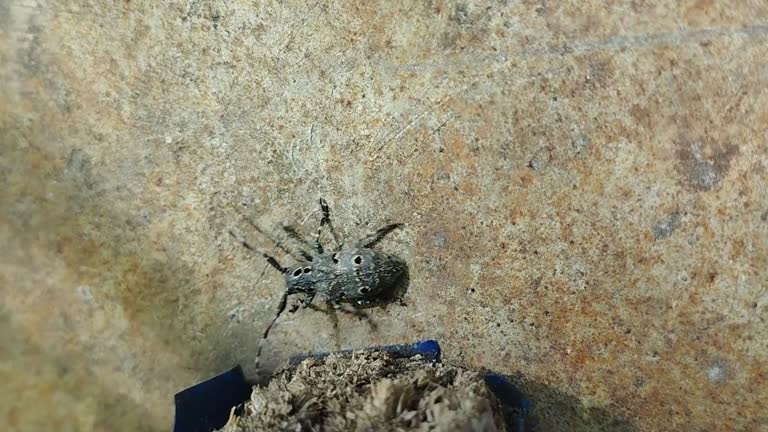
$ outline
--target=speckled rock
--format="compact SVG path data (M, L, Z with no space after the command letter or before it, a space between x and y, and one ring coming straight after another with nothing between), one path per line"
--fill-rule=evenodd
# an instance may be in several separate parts
M252 369L259 334L273 314L283 282L226 234L234 228L260 247L273 248L269 233L284 220L310 233L318 222L317 197L329 200L339 234L352 238L391 221L408 224L380 246L409 262L410 285L403 305L371 310L376 329L344 316L336 332L325 315L304 310L282 318L265 347L266 365L274 368L291 353L439 338L447 361L513 374L538 405L534 413L541 430L766 430L768 339L768 91L768 5L761 1L554 2L546 1L318 2L234 2L212 1L38 2L0 0L0 378L11 391L0 392L0 421L14 430L165 430L172 423L172 393L240 362Z

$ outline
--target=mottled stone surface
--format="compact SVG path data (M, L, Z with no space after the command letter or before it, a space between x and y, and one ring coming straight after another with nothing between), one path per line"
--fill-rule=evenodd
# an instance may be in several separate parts
M273 367L294 352L438 338L448 361L513 374L538 404L535 414L541 430L768 430L768 337L768 5L763 1L573 1L381 2L170 2L0 1L0 381L0 422L5 430L167 430L172 420L172 393L240 362L251 368L258 338L280 298L281 278L227 236L230 227L265 249L274 245L244 221L245 215L267 229L287 220L308 233L317 226L319 195L330 201L339 233L353 238L391 221L408 224L380 246L409 262L411 281L405 305L372 310L378 330L344 316L336 335L327 316L307 310L283 317L266 346L266 364Z

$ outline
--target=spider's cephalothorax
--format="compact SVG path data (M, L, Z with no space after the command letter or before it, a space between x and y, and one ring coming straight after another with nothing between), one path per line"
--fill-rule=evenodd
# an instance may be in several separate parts
M321 199L320 204L323 215L313 243L309 242L300 236L292 227L284 226L285 232L299 245L295 250L299 264L293 267L284 267L273 257L262 251L258 251L245 241L240 240L243 246L262 255L272 267L284 274L286 289L280 301L276 315L265 331L258 348L257 363L260 356L262 345L270 330L286 307L288 296L296 294L304 294L303 307L309 307L316 298L332 307L346 304L359 308L379 303L391 297L392 291L404 275L406 271L405 263L395 256L371 249L385 236L402 224L390 224L350 245L344 245L340 243L330 221L330 210L325 200ZM322 230L327 224L335 244L333 249L327 251L320 241Z

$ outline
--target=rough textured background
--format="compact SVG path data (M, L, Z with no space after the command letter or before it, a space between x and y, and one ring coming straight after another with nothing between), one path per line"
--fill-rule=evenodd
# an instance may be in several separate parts
M768 5L763 1L466 1L418 1L402 7L386 2L178 2L0 0L0 382L0 421L6 430L168 430L174 392L240 362L251 366L258 339L279 298L282 280L226 235L231 226L263 248L272 244L242 221L245 214L267 228L287 220L308 231L316 228L319 195L331 202L338 230L353 238L390 221L409 224L381 246L409 261L411 281L405 306L372 311L380 329L344 317L337 335L326 316L308 311L284 317L266 347L268 365L276 365L292 352L438 338L449 361L514 374L535 400L541 429L672 430L768 430L768 337Z

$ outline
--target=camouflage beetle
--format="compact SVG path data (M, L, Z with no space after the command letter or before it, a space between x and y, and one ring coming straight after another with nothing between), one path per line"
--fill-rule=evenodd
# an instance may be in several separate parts
M316 297L333 309L347 304L357 309L379 303L386 299L406 272L406 264L397 257L372 249L376 244L402 224L389 224L348 246L340 243L331 223L329 206L324 199L320 199L322 218L313 243L306 241L292 227L286 226L282 228L299 246L293 251L300 264L292 267L284 267L273 257L265 252L256 249L243 239L237 239L244 247L263 256L272 267L284 275L286 290L281 297L276 315L264 331L257 353L257 365L259 360L263 343L275 323L286 307L289 296L304 293L305 297L301 303L303 308L310 307ZM320 239L323 228L327 225L334 240L335 248L329 251L321 244ZM235 234L230 231L231 235L236 238Z

